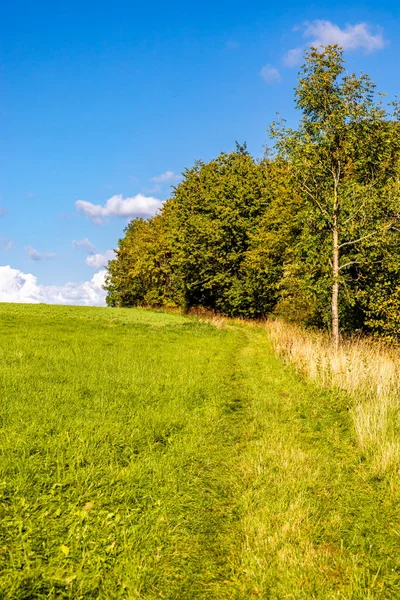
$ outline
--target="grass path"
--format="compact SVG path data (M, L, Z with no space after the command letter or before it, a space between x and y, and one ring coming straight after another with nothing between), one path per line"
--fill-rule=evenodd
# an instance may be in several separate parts
M232 326L220 330L196 320L145 311L1 306L0 311L0 387L2 398L0 441L0 598L19 599L67 598L204 600L235 599L343 599L400 598L400 481L376 480L355 444L345 399L313 389L272 354L265 332L258 327Z
M371 475L355 444L345 399L314 389L272 355L268 341L260 329L245 328L249 343L242 351L241 363L250 394L249 411L252 418L240 462L247 489L240 501L242 519L240 524L242 540L236 568L237 580L232 589L232 597L287 598L400 598L399 481L379 481Z

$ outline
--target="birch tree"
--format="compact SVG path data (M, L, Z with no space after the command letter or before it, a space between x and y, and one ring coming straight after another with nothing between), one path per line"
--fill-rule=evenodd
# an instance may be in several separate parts
M314 211L318 212L330 237L331 250L329 260L331 279L331 324L334 349L339 347L339 318L340 286L345 284L346 272L356 264L364 262L363 248L369 246L374 238L384 236L398 219L398 199L399 111L396 103L385 104L382 94L376 100L375 87L368 75L345 74L342 48L335 45L311 49L305 53L305 63L301 69L295 94L296 104L302 115L297 129L288 128L284 121L275 122L271 128L271 134L275 139L276 160L288 163L291 178L297 192L301 193ZM385 202L381 202L382 195L386 195Z

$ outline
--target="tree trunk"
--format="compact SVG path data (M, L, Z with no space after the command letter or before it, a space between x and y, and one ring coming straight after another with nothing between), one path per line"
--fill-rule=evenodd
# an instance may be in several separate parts
M337 187L335 186L334 194L335 194L334 200L333 223L333 276L332 299L332 336L334 351L337 352L339 348L339 319L338 306L339 284L339 242L338 219Z

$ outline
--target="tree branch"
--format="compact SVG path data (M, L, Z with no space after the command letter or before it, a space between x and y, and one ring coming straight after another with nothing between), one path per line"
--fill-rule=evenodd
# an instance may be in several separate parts
M354 260L344 264L339 267L339 271L350 266L354 264L378 264L383 262L383 260L369 261Z
M385 226L383 226L381 231L379 231L373 232L355 240L350 241L342 243L339 247L339 249L340 249L345 246L349 245L354 244L368 238L378 235L378 233L386 233L390 230L394 228L394 223L390 223Z
M346 242L343 243L339 245L339 249L343 248L343 247L348 245L355 244L368 238L373 236L377 235L378 232L373 232L371 233L366 235L359 238L358 239Z
M364 201L360 207L344 221L343 225L345 225L349 222L353 220L365 206L366 205L366 201Z
M339 271L348 267L354 264L359 264L363 261L356 260L355 261L351 261L339 267Z
M331 217L327 210L323 208L317 199L316 195L312 193L307 185L303 182L300 183L300 184L304 192L314 201L321 212L323 214L330 219Z

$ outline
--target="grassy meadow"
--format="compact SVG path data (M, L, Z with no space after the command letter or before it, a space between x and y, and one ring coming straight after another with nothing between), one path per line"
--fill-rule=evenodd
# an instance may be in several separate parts
M306 380L274 354L269 335L264 327L224 323L217 327L195 318L144 310L0 304L0 599L12 599L222 599L343 599L400 598L400 488L397 470L378 473L369 454L363 451L354 422L352 397Z

